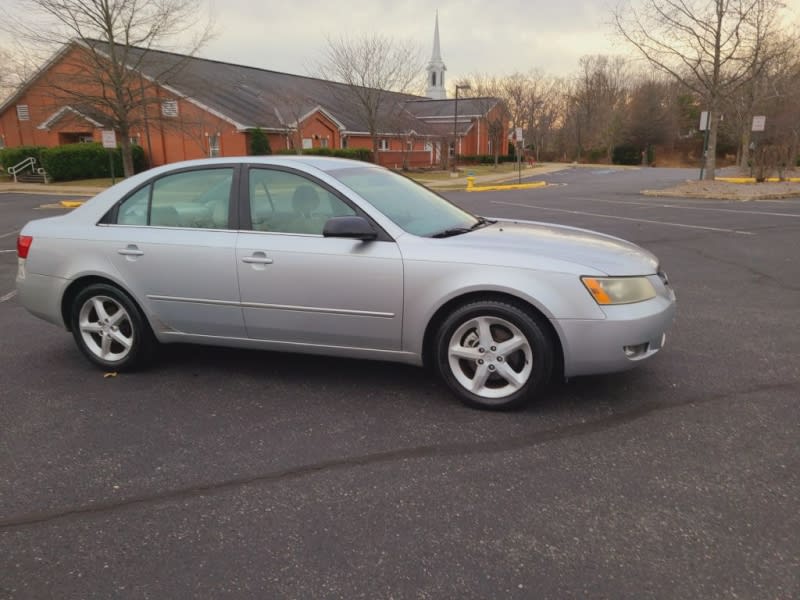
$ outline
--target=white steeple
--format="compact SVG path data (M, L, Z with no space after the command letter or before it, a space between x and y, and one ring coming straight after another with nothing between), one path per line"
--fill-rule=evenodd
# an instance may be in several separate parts
M441 57L438 21L438 9L436 15L432 57L426 69L427 73L427 83L426 96L435 99L446 99L446 93L444 75L446 67Z

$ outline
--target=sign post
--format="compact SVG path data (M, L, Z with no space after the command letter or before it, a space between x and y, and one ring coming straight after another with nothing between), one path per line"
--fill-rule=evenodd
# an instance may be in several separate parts
M109 156L110 170L113 186L115 183L115 176L114 169L113 152L117 146L116 135L114 130L102 130L101 135L103 148L109 149Z
M758 138L757 133L765 131L766 116L762 115L757 116L753 116L751 130L753 134L751 144L751 149L754 153L750 158L750 173L753 177L754 168L755 164L759 161L757 153L758 145Z
M703 179L704 170L706 162L708 144L709 132L709 111L702 111L700 116L699 131L705 131L703 146L703 150L701 158L701 166L699 180Z
M518 173L518 183L521 183L521 175L522 153L524 148L524 144L523 133L522 127L515 127L515 138L517 145L517 151Z

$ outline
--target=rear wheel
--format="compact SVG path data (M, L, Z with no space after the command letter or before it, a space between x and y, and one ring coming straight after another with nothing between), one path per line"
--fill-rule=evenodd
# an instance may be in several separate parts
M70 315L72 333L78 347L90 361L106 370L121 371L130 370L142 365L154 349L155 341L149 326L138 308L128 296L115 287L107 284L92 284L79 292L73 300Z
M441 325L436 340L436 364L441 377L454 393L467 405L478 408L500 410L515 408L527 402L545 386L551 376L554 354L553 345L539 320L517 306L499 301L487 300L467 304L455 310Z

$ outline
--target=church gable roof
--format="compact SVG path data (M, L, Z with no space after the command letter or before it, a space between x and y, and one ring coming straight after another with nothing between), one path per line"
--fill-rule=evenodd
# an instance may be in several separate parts
M254 127L282 130L320 106L347 131L367 131L368 127L356 109L352 91L347 85L336 82L160 51L132 48L129 55L145 76L163 86L227 116L243 129ZM388 96L387 110L398 111L400 105L419 96L394 92L385 92ZM104 42L95 42L97 48L102 51Z

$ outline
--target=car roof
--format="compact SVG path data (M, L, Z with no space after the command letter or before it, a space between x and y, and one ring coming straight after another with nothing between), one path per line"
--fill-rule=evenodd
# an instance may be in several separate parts
M150 173L166 172L187 167L210 166L224 164L257 164L287 166L308 166L327 172L350 168L382 168L375 164L357 160L334 157L310 155L271 155L267 156L244 156L209 158L171 163L158 167Z

